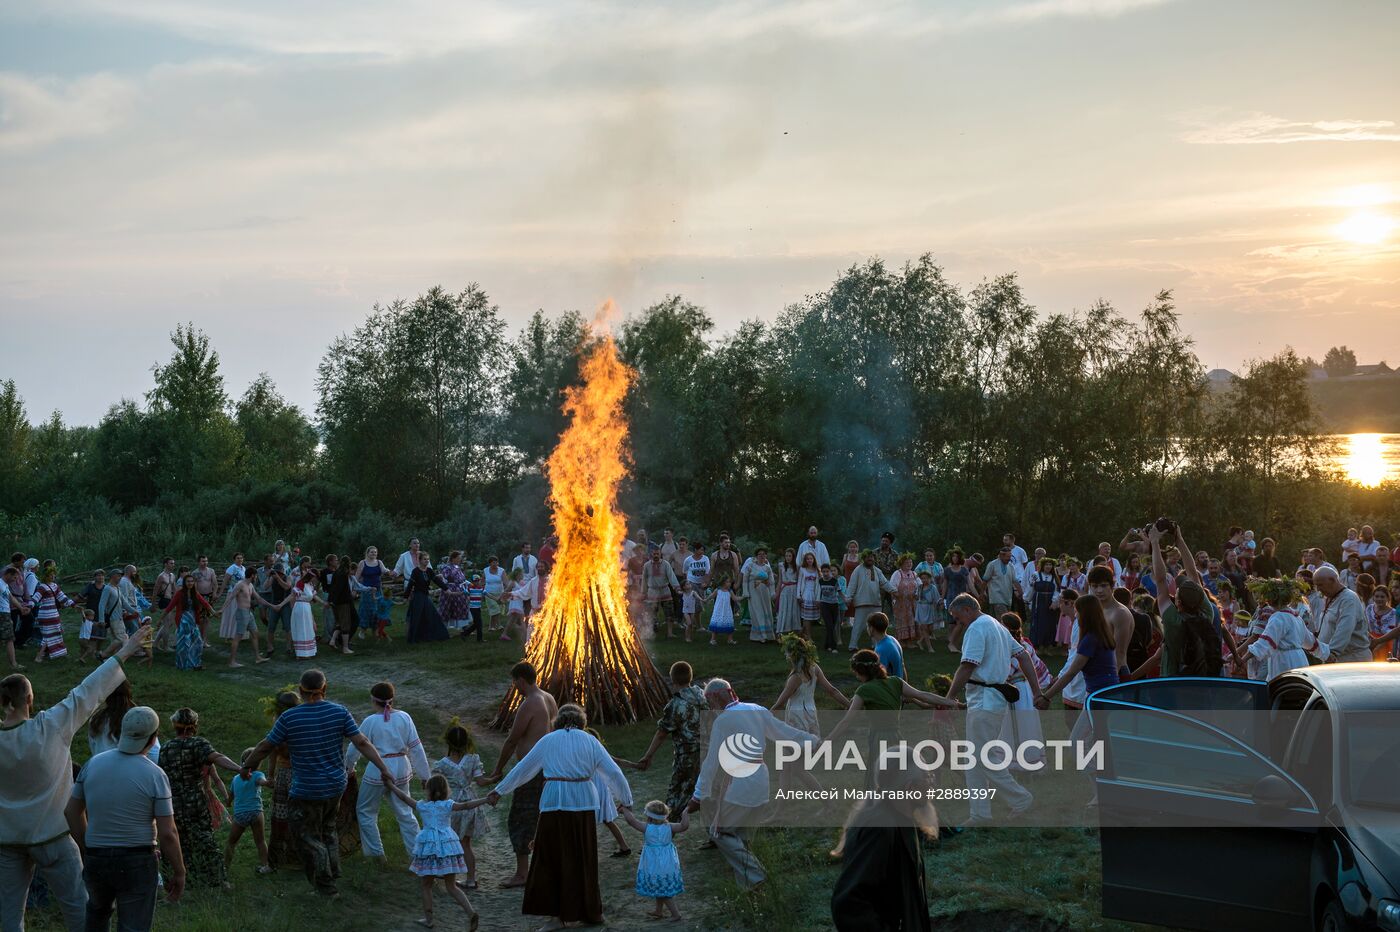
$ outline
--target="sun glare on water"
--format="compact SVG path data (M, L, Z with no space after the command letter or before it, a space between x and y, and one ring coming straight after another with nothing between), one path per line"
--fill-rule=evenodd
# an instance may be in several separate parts
M1381 434L1353 434L1348 436L1348 449L1344 464L1347 477L1351 482L1361 486L1371 488L1379 486L1386 478L1387 468Z

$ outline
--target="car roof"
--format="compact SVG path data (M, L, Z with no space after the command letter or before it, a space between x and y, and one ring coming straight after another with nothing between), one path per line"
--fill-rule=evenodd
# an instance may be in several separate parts
M1275 678L1270 684L1270 695L1276 695L1283 688L1304 683L1317 690L1324 698L1329 708L1347 711L1400 710L1400 663L1336 663L1299 668Z

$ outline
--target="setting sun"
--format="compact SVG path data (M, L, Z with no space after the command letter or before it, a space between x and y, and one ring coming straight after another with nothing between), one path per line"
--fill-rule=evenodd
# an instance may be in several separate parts
M1376 245L1386 240L1396 226L1396 221L1391 217L1371 211L1359 211L1352 214L1334 227L1334 232L1343 239L1361 245Z

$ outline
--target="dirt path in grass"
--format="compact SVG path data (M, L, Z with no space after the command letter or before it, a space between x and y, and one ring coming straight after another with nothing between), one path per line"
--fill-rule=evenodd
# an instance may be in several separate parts
M362 691L384 679L394 683L405 704L412 707L432 758L440 743L437 737L453 716L468 712L472 729L489 762L497 758L506 736L487 727L504 693L504 682L498 686L465 684L436 669L423 669L406 656L368 657L333 669L336 685ZM501 890L499 883L512 874L516 865L505 825L510 802L506 798L495 810L487 809L490 832L474 844L481 887L468 895L481 917L481 930L525 930L539 928L545 918L521 915L522 889ZM634 886L640 836L623 822L617 823L633 853L629 858L610 858L617 846L605 826L598 826L600 878L606 928L635 929L658 926L642 915L653 904L636 896ZM415 930L420 910L417 880L407 875L403 882L385 883L371 908L385 930ZM638 804L663 795L669 774L669 755L665 749L649 772L626 771ZM440 888L435 900L437 929L466 929L465 917ZM683 852L704 840L694 829L680 837ZM670 929L714 928L711 922L687 921L663 926ZM698 915L697 903L681 901L682 913ZM423 721L425 706L437 720ZM364 908L363 900L356 898L356 909Z

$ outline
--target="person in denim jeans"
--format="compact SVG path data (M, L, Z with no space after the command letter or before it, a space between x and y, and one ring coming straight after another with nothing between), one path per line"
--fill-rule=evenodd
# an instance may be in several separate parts
M144 932L152 927L158 887L156 846L170 866L170 879L166 886L168 899L178 901L183 891L186 874L175 823L171 788L164 771L147 757L159 727L159 717L150 707L136 707L125 713L117 748L96 755L80 770L64 813L72 835L84 854L83 878L88 891L85 932L109 932L112 914L116 912L119 932Z

